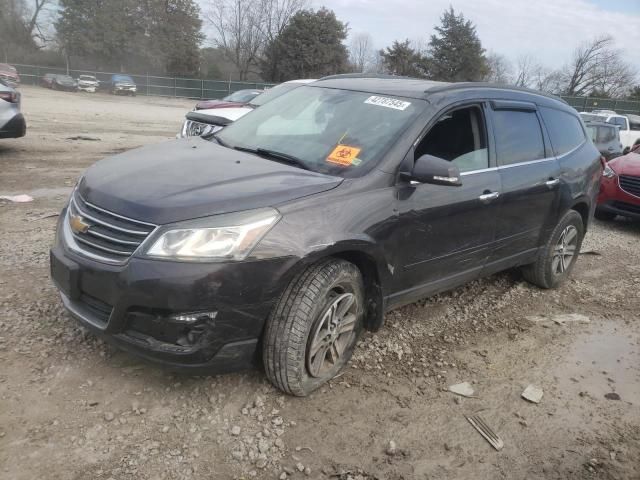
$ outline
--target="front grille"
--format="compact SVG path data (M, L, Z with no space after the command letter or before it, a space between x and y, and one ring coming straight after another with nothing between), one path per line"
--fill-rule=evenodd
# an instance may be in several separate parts
M624 202L619 201L615 201L611 203L613 207L619 210L624 211L635 214L640 215L640 205L636 205Z
M636 196L640 197L640 177L634 176L624 175L620 175L619 178L620 187L626 192Z
M186 136L200 136L214 133L222 129L221 126L203 123L191 120L187 120L185 130Z
M122 263L128 259L155 228L155 225L121 216L98 207L84 200L76 189L72 196L69 206L69 214L67 220L74 239L80 249L93 257L117 263Z

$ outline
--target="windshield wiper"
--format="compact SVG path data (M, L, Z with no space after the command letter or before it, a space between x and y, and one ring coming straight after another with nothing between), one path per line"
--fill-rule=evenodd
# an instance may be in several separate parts
M288 164L293 165L306 170L311 170L304 161L292 155L285 153L259 147L254 149L254 148L235 146L234 149L245 152L251 153L272 159L282 161Z

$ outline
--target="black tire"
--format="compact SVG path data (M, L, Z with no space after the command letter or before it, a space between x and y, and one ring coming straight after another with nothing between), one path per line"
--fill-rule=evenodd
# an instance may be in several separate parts
M596 209L594 215L596 219L604 221L609 221L613 220L616 216L616 214L611 212Z
M351 263L340 259L326 259L307 268L292 281L276 304L268 321L264 335L263 358L266 374L274 386L286 393L297 396L306 396L335 376L349 360L362 330L365 300L363 280L359 269ZM330 311L343 310L347 313L343 316L346 322L334 324ZM348 324L352 329L340 334L340 330ZM329 344L332 340L336 346L336 354ZM312 343L318 353L312 355ZM322 327L332 325L333 330ZM343 303L339 303L341 298L345 299ZM353 303L346 306L352 298Z
M584 227L581 215L576 210L569 210L558 223L539 252L535 262L522 268L524 278L531 283L545 289L556 288L566 280L571 273L579 254L584 234ZM558 253L562 234L573 232L575 228L575 240L573 256L567 259L564 248L562 252L562 256Z

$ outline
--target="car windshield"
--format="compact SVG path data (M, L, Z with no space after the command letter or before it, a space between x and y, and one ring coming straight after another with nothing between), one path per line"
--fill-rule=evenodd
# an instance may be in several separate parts
M249 102L262 92L255 90L240 90L229 95L223 98L223 100L232 102L245 103Z
M304 83L283 83L267 90L254 98L250 103L253 106L261 106L281 96L290 91L300 87L304 85Z
M131 77L122 75L117 75L113 77L113 80L117 82L123 82L134 83Z
M584 122L595 121L602 121L603 117L599 115L586 113L580 113L580 115Z
M306 86L294 90L270 102L238 120L217 134L216 138L223 144L230 147L265 154L271 158L294 159L302 168L338 176L358 176L374 166L407 126L425 107L424 100L380 96L362 92Z

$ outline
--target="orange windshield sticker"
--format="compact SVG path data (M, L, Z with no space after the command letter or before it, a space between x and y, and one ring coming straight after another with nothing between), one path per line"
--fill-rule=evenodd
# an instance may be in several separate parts
M327 158L327 161L333 163L338 164L344 166L349 166L353 164L357 164L357 157L361 150L361 148L354 147L346 145L338 144L335 148L330 154Z

